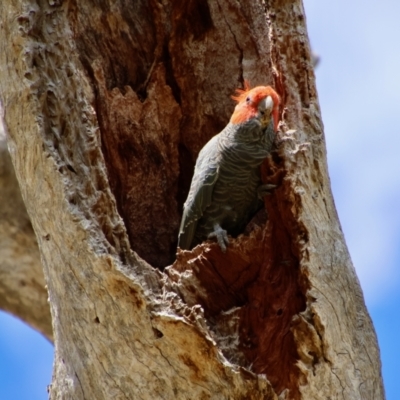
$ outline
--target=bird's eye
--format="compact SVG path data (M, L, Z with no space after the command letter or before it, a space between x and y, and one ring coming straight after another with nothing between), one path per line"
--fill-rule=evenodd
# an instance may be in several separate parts
M265 114L265 110L260 110L261 115L264 115Z
M249 96L246 98L246 102L249 103L251 100Z

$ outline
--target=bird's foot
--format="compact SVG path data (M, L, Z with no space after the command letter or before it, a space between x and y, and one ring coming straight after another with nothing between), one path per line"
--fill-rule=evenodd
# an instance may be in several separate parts
M208 235L208 239L213 239L214 237L217 241L221 249L225 254L226 250L226 247L229 243L229 239L226 230L222 229L220 225L215 223L214 227L214 231L212 232Z
M277 185L271 184L263 184L259 186L257 190L259 199L262 200L263 200L264 196L272 194L271 193L271 191L277 187Z

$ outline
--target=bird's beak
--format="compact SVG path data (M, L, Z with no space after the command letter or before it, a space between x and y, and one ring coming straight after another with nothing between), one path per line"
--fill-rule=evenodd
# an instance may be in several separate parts
M261 116L260 121L263 126L264 127L268 126L271 120L274 104L272 99L271 96L268 96L262 100L261 101L259 105L259 109L261 113Z

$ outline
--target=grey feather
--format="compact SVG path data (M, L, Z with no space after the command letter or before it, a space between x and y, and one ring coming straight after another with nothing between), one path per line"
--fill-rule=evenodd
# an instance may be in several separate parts
M260 169L261 164L271 150L275 137L272 119L267 128L262 129L260 122L256 118L239 125L229 123L222 132L212 138L199 153L188 197L184 205L184 209L179 232L178 245L181 249L190 249L208 238L211 233L215 236L216 226L221 228L233 236L239 234L262 204L258 197L258 189L261 184Z

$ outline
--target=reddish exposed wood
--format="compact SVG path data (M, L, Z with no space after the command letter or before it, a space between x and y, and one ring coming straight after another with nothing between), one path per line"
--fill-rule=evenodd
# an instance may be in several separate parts
M137 2L135 7L127 7L117 14L105 6L89 17L78 2L71 2L69 16L82 63L95 89L94 105L99 119L103 149L111 187L115 196L120 214L124 220L132 247L140 256L156 267L164 267L174 260L181 209L189 188L195 160L202 146L225 126L235 104L230 97L243 82L241 62L244 56L249 60L256 60L260 51L266 47L266 40L254 41L252 27L244 23L246 16L239 4L209 3L192 0L188 2L179 1L166 5L156 2ZM269 65L253 65L246 74L252 84L271 84ZM254 12L251 6L246 12Z
M222 253L217 244L209 242L197 247L192 251L179 251L177 260L173 266L167 270L169 275L179 286L186 301L201 304L205 310L205 315L213 329L226 336L239 332L239 346L226 349L226 354L237 362L238 358L237 352L242 353L241 364L250 368L253 372L266 374L278 394L288 387L293 398L299 398L298 385L301 374L296 365L299 358L291 329L293 317L305 310L305 294L306 288L302 282L299 266L299 241L301 237L301 229L296 223L293 217L294 205L282 170L270 158L267 162L269 168L265 170L265 181L279 185L272 195L266 197L266 206L269 218L266 225L257 226L248 236L242 235L236 240L232 239L226 254ZM191 292L194 281L199 282L203 290L194 295L196 300L188 298L187 292ZM227 318L226 313L235 309L236 324L232 324L233 319ZM190 270L196 279L187 274ZM278 163L280 159L276 154L275 158Z

